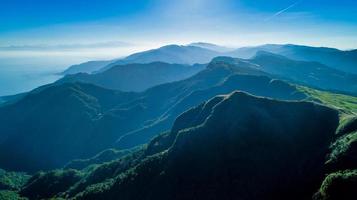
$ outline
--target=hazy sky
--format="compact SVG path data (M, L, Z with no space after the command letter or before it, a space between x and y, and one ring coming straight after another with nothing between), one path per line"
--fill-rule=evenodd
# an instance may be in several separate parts
M71 65L91 60L110 59L128 55L137 51L158 47L167 44L187 44L193 42L209 42L234 47L272 43L291 43L318 46L326 46L344 49L357 48L357 0L351 0L192 0L0 0L0 96L27 91L41 85L49 83L57 79L54 73L59 72Z
M72 53L76 49L98 49L109 48L113 51L86 52L113 56L117 54L116 48L122 48L124 54L141 48L156 47L164 44L173 43L183 44L198 41L210 42L230 46L256 45L266 43L293 43L317 46L327 46L345 49L357 48L357 1L352 0L213 0L0 0L0 52L10 54L21 49L23 54L41 52L41 49L54 54L59 53L56 49L66 50Z

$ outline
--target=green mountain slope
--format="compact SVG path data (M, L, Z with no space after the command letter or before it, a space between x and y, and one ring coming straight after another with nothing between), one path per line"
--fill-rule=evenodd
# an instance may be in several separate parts
M137 162L138 157L124 158L109 164L105 164L93 171L88 176L97 177L96 181L92 179L92 185L87 185L86 189L76 190L68 189L68 192L58 191L57 195L68 198L83 199L228 199L278 199L282 196L291 199L310 199L318 188L324 176L324 163L329 145L333 140L338 123L338 113L330 108L307 102L288 102L256 97L240 92L235 92L229 95L219 96L207 102L182 114L176 121L171 131L154 139L147 147L142 157ZM26 191L30 190L30 186L26 186ZM37 194L34 189L31 195Z
M160 116L180 100L195 90L208 88L217 84L234 72L246 71L246 68L222 66L220 67L210 67L202 72L186 80L158 86L141 93L128 93L115 91L88 84L76 83L56 84L44 86L31 92L20 99L0 108L0 166L8 170L36 171L40 169L51 169L65 165L69 161L75 159L84 159L112 146L118 138L124 134L144 126L152 120Z
M8 172L4 170L0 169L0 191L3 190L17 190L21 188L27 181L30 177L30 176L25 173L19 172Z
M254 95L267 97L284 100L302 100L308 97L305 94L297 90L294 86L282 81L271 79L265 76L244 75L240 74L236 74L228 77L220 83L215 86L206 89L196 90L181 99L172 107L150 125L147 126L136 131L131 132L121 137L117 143L117 147L122 148L129 148L135 145L148 142L147 141L159 132L162 132L169 129L178 115L190 108L196 106L202 102L212 98L217 95L229 93L235 90L239 90L247 92Z
M127 93L123 93L105 89L93 85L79 84L65 84L61 85L48 86L47 88L36 90L27 95L22 99L12 104L5 106L0 109L1 133L0 142L0 153L1 167L6 169L31 171L41 169L45 169L62 166L70 159L79 158L91 152L97 152L98 149L105 148L101 145L106 145L103 138L101 143L95 143L96 137L100 137L101 132L92 133L99 120L103 117L102 114L119 103L131 98L135 94ZM103 127L102 131L106 131L105 127ZM126 116L124 111L122 117ZM125 118L121 121L125 122Z
M243 60L235 60L232 64L229 57L227 60L211 62L206 69L187 79L157 86L140 93L120 92L103 88L89 84L77 83L55 84L42 87L13 102L0 107L0 167L10 170L33 171L51 169L62 167L72 159L87 159L106 149L114 147L125 148L131 147L148 142L155 135L169 129L178 115L190 108L217 95L238 90L245 91L259 96L263 96L285 100L300 100L308 97L303 90L292 85L267 77L276 77L256 68L256 64Z

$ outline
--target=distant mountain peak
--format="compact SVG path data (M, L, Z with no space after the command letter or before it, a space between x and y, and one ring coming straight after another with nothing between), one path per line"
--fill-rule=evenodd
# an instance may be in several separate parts
M290 60L286 57L281 55L266 51L260 50L259 51L258 50L253 58L254 59L260 58L263 57L271 57L281 59Z
M233 48L229 48L224 46L222 46L215 44L203 42L194 42L196 43L191 43L186 46L191 46L203 48L218 52L222 53L231 51L235 50Z

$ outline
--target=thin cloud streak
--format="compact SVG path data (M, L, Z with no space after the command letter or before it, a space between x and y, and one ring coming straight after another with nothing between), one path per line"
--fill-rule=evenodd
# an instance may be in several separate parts
M280 15L285 12L294 7L303 1L300 1L302 0L298 1L283 9L275 13L275 14L268 18L263 21L268 21Z
M45 44L31 45L18 45L0 46L0 51L24 51L29 50L33 51L40 50L38 51L49 50L54 50L52 51L61 50L74 50L78 49L97 48L112 48L125 47L129 47L134 46L133 44L125 42L117 41L111 41L109 42L88 43L86 44L67 44L49 45Z

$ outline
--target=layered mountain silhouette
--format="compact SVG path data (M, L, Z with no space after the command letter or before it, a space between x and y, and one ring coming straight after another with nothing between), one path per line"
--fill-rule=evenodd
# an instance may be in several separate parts
M0 164L2 168L15 170L36 171L40 169L49 169L63 166L70 160L78 158L85 158L114 145L119 144L114 142L119 140L120 147L130 147L147 142L154 135L152 131L142 134L133 134L139 136L132 140L132 134L152 126L157 134L168 129L176 117L187 109L222 92L230 92L238 89L258 95L267 96L282 99L294 99L299 100L305 98L295 87L283 82L260 76L267 74L249 67L251 64L242 61L240 65L233 65L222 62L213 62L203 71L185 80L160 85L149 89L142 93L122 92L106 89L94 85L78 83L53 84L33 91L20 100L0 108L0 132L3 133L0 139ZM128 135L131 135L127 140L122 139ZM234 74L242 74L239 76L231 76ZM201 92L207 90L207 93Z
M218 52L224 53L226 52L230 52L234 50L233 48L229 48L227 47L214 44L210 43L202 42L195 42L197 43L192 43L187 46L194 46L203 48L211 50Z
M208 43L193 43L186 46L171 45L131 55L125 58L108 61L93 61L71 67L63 73L65 77L57 82L39 87L30 92L6 97L0 97L0 199L97 199L227 199L268 200L272 199L355 200L357 183L357 98L352 95L357 95L356 50L349 51L293 45L266 45L255 47L246 47L235 50Z
M95 72L108 65L111 63L115 62L115 60L110 60L108 61L91 61L83 63L77 65L73 65L61 73L61 74L66 75L81 73L90 73Z
M220 53L212 50L195 46L170 45L168 45L159 48L133 54L123 59L117 61L108 65L99 71L104 71L116 65L122 64L137 63L150 63L159 61L168 63L173 64L184 64L188 65L199 64L205 64L211 61L216 56L220 55Z
M93 74L81 73L66 76L58 81L56 83L73 82L80 82L91 83L106 88L124 91L135 91L139 92L160 84L181 80L189 77L200 71L205 68L205 65L201 65L197 64L192 66L188 65L171 64L160 62L152 62L154 63L142 64L131 64L114 66L111 68L105 71Z
M79 199L230 199L278 199L283 196L292 199L311 199L324 177L324 163L329 145L333 140L338 123L338 114L335 110L316 104L305 102L288 102L256 97L240 92L234 92L228 95L221 95L185 112L177 118L170 132L159 136L151 141L142 153L104 164L78 181L77 175L70 171L58 172L65 175L52 176L53 172L40 176L35 176L21 191L22 195L30 197L37 195L41 198L47 198L56 196ZM48 180L63 186L53 190L39 190L40 187L53 187ZM64 177L69 177L68 181L63 181ZM72 176L67 175L71 172Z
M295 86L286 83L282 81L271 79L264 76L244 75L236 74L228 77L222 82L210 88L200 90L196 90L178 101L174 106L169 109L161 116L151 123L151 124L139 129L126 134L119 139L116 145L119 148L130 148L134 144L146 143L147 141L158 133L169 129L178 115L188 109L219 94L224 94L236 90L244 91L254 95L267 97L284 100L302 100L308 97L305 94L297 90Z
M63 74L88 73L102 72L107 70L114 66L120 65L131 64L146 64L154 62L163 62L171 64L182 64L186 65L203 64L209 63L213 58L219 55L222 55L222 53L212 50L208 48L202 48L201 46L193 45L189 45L185 46L181 45L169 45L158 48L133 54L121 59L117 59L109 61L92 61L72 66L63 72Z
M117 65L126 65L120 69L130 68L125 64L136 63L150 63L156 61L160 61L168 63L192 64L197 63L207 63L216 56L230 56L249 59L246 61L256 64L259 69L266 72L289 81L294 81L299 84L303 84L321 89L344 92L355 95L357 94L357 88L356 83L357 77L355 67L357 63L355 51L345 51L329 48L322 48L294 45L266 45L254 47L245 47L232 51L225 50L216 45L207 43L192 43L191 45L185 46L171 45L131 55L126 58L115 61L108 61L106 66L101 65L102 61L88 63L88 69L90 69L98 63L100 69L96 69L100 75L93 75L81 74L67 77L63 80L73 81L77 80L96 84L113 89L126 90L132 88L124 88L130 85L136 86L130 82L126 82L125 79L134 75L139 65L132 65L134 74L130 74L128 69L124 73L119 70ZM156 64L160 70L156 70L159 75L155 76L157 80L147 80L152 83L145 87L136 88L135 92L141 89L146 89L159 83L174 81L184 78L193 74L181 72L176 72L177 76L166 73L175 72L169 70L165 71L162 65ZM142 71L137 72L138 76L143 73L154 73L148 68L148 72ZM106 73L105 71L115 66L118 69ZM69 70L80 72L81 64L79 68L70 68ZM81 70L85 72L93 72L93 70ZM122 76L116 76L115 73L122 73ZM215 59L228 59L223 57ZM86 68L87 63L82 66Z
M356 66L357 62L357 50L352 50L344 51L332 48L307 46L288 44L284 45L270 44L252 47L242 47L235 50L209 43L197 42L185 46L181 45L172 45L164 46L160 48L142 52L136 53L125 58L106 61L92 61L72 66L63 72L63 74L90 73L107 70L113 66L126 64L139 63L164 62L172 64L188 64L190 65L198 63L203 64L210 62L211 59L218 56L227 56L248 59L256 55L257 52L264 51L281 55L293 60L317 62L340 71L357 74L357 70Z
M319 62L323 64L338 70L341 71L357 74L357 50L350 50L344 51L332 48L320 47L316 47L297 45L290 44L284 45L270 44L260 46L252 47L243 47L236 50L230 53L231 56L236 57L243 58L247 59L252 57L259 51L265 51L285 56L291 59L305 61L312 61Z
M189 111L179 117L171 134L177 134L168 149L144 161L124 176L107 185L108 189L101 192L89 190L79 195L80 199L96 198L101 199L110 199L117 197L128 199L144 198L149 199L238 199L275 199L292 194L288 199L306 199L312 195L323 175L322 168L325 154L338 122L337 112L325 108L307 103L286 103L263 99L257 99L242 93L234 93L228 96L218 97L201 108ZM306 119L310 119L310 123L306 123Z

